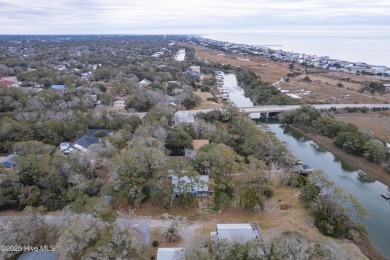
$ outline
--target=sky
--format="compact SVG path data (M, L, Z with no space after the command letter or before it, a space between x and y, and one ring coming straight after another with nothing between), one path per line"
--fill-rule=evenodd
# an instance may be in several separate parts
M383 33L390 36L390 0L240 0L137 0L20 0L0 0L0 34L186 34L251 33L265 32L276 33L306 32L343 34L355 32L365 35L375 33Z

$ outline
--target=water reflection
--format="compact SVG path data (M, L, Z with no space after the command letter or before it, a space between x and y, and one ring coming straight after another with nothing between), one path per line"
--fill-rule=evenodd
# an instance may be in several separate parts
M374 183L376 180L371 176L363 171L359 170L358 173L358 178L361 182L366 183Z
M352 165L348 163L336 156L334 158L334 162L339 163L340 163L340 165L343 171L350 172L354 172L360 170L357 167Z
M313 169L323 170L335 184L337 186L350 193L360 201L372 217L367 220L356 220L366 225L373 243L385 257L390 257L390 249L389 245L390 233L390 225L389 221L390 211L390 200L386 200L380 196L387 191L387 186L380 182L374 179L367 173L358 170L354 167L337 158L331 153L321 148L313 142L298 132L288 127L282 128L275 124L270 124L269 129L282 141L286 142L294 155L305 163L310 165Z

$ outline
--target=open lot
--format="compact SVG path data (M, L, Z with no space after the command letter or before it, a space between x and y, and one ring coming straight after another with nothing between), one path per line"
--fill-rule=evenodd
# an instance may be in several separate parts
M345 122L354 124L362 131L370 134L390 144L390 111L384 111L382 112L355 113L349 114L339 114L335 116L337 120Z
M162 213L167 212L172 215L179 215L186 216L188 220L187 226L180 233L181 237L175 242L170 243L163 241L159 235L160 227L151 227L151 241L155 240L159 241L160 246L173 247L184 246L185 242L189 237L189 234L199 233L205 235L209 235L209 232L214 231L217 223L247 223L250 221L258 221L264 241L269 242L274 238L286 231L297 231L309 239L310 241L320 243L332 238L326 237L319 232L317 228L312 228L307 224L306 219L312 219L310 213L300 203L298 198L299 194L296 188L292 189L288 187L281 186L276 189L272 198L266 206L264 212L256 213L249 212L241 208L237 208L216 213L201 214L197 208L185 210L181 209L174 209L166 210L154 208L145 205L141 208L137 210L137 218L144 216L149 216L146 218L160 218ZM352 243L346 243L336 239L341 246L354 254L354 259L367 259L356 245ZM150 248L151 252L155 252L155 249Z

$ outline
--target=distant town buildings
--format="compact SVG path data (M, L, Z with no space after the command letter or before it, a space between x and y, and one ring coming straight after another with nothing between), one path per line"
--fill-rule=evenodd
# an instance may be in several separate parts
M200 45L212 48L217 48L229 53L238 54L249 54L257 56L264 56L273 59L310 66L321 69L332 71L340 71L350 73L358 73L370 75L386 76L390 76L390 68L383 65L372 65L362 62L355 62L344 61L336 59L332 59L328 56L322 56L310 55L271 49L269 47L248 45L240 44L236 44L197 37L195 38L191 36L187 38L187 42L194 44L196 40ZM191 72L187 72L187 74Z

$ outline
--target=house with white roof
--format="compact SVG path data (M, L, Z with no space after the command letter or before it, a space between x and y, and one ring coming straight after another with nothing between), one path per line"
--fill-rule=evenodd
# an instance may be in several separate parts
M193 123L195 122L195 118L194 114L193 114L188 111L177 111L175 114L174 118L175 124L184 123Z
M145 87L150 85L151 84L153 83L151 81L147 79L144 79L140 81L139 84L140 87Z
M157 260L185 260L185 252L184 248L159 248L157 252Z
M252 240L262 241L261 233L257 222L252 221L247 224L217 224L217 228L215 232L211 232L211 237L213 241L218 241L225 240L229 242L238 243L245 243Z

